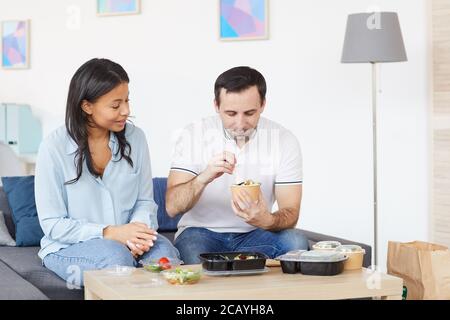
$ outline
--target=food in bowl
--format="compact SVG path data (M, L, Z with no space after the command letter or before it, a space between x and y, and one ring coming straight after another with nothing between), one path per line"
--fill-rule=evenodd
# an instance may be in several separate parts
M168 270L174 266L178 266L180 265L182 261L177 259L170 259L166 257L162 257L158 259L147 260L143 260L139 261L143 266L145 270L158 273L164 270Z
M254 259L258 258L254 255L239 254L234 257L234 260L248 260Z
M203 253L198 256L202 262L202 266L204 270L211 271L221 271L244 270L260 270L264 269L266 261L269 257L264 254L259 252L251 251L247 252L241 251L243 252L213 252Z
M183 285L188 284L192 284L196 283L200 280L201 276L201 271L199 270L186 269L178 267L176 268L162 271L161 273L163 276L169 283L174 284Z
M344 266L344 270L357 270L362 268L365 251L361 246L357 245L342 245L337 248L336 249L337 252L340 252L348 256L348 259L345 261Z
M240 185L247 186L252 186L259 185L259 183L255 183L255 182L251 180L248 180L244 181L236 185L242 186Z
M240 190L245 190L253 201L257 201L259 199L260 189L261 184L253 181L254 180L246 180L242 182L237 184L232 184L231 189L232 194L236 193Z
M313 249L315 250L326 251L335 251L340 245L341 247L341 243L337 241L320 241L313 245Z

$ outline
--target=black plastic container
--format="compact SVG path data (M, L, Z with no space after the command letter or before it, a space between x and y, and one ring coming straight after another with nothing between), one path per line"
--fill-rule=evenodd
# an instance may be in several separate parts
M285 273L294 274L300 272L300 258L302 253L306 252L306 250L294 250L287 252L287 253L277 257L278 258L275 259L280 261L281 268L284 274Z
M294 274L300 272L300 262L296 261L280 261L281 269L282 267L282 272L285 273Z
M211 253L203 253L198 256L202 262L202 266L205 270L212 271L222 271L245 270L257 270L264 269L267 257L266 255L258 252L215 252Z
M336 275L342 273L344 266L344 260L340 261L332 262L300 262L299 272L305 275L331 276Z
M306 275L331 276L336 275L342 272L344 268L344 263L347 258L344 254L335 252L314 250L310 251L300 250L293 250L276 258L280 261L280 263L283 273L288 273L292 274L299 273Z

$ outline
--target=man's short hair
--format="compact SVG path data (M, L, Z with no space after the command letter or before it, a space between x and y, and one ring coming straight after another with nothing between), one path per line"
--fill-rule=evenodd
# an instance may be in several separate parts
M267 91L266 82L262 74L258 71L249 67L245 66L241 66L239 67L235 67L224 72L217 78L214 87L215 99L220 107L220 93L222 88L224 88L226 92L240 92L245 90L251 87L256 85L258 90L261 101L261 105L265 101L266 91Z

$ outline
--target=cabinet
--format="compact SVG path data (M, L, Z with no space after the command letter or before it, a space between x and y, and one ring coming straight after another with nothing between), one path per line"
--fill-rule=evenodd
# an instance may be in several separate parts
M0 141L13 149L13 150L19 157L32 159L37 154L40 143L42 140L42 129L39 120L33 116L30 106L25 105L1 103L0 106Z
M2 142L6 144L6 107L2 104L0 104L0 142Z

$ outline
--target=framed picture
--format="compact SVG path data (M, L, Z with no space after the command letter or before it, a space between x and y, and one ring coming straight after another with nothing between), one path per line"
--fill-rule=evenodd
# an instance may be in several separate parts
M140 0L97 0L97 15L100 16L128 15L131 14L140 14Z
M219 0L219 36L220 40L243 40L268 39L268 0Z
M14 21L3 21L1 24L1 37L2 59L2 67L6 69L24 69L29 68L29 24L30 26L29 20L18 20Z

